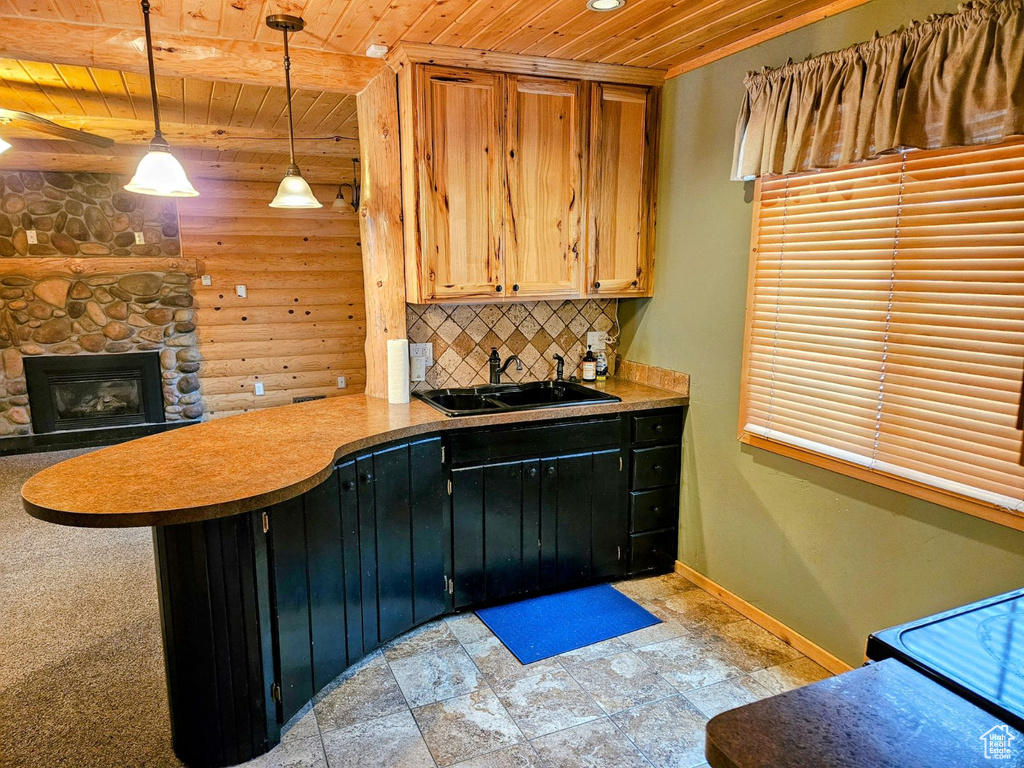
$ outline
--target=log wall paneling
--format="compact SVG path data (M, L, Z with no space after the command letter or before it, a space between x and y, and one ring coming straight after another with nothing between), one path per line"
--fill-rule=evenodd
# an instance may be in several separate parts
M178 201L183 255L200 261L202 274L211 276L211 287L195 283L197 337L202 358L200 373L206 410L213 418L253 409L291 403L294 397L362 393L365 380L364 352L365 317L358 217L350 210L285 211L267 207L278 186L271 182L238 182L200 178L193 181L203 196ZM323 201L331 201L337 188L314 186L314 193ZM347 376L347 389L337 389L337 376ZM264 396L253 394L256 381L264 383ZM236 285L246 285L247 298L236 296Z
M359 221L362 238L364 291L366 307L366 394L376 397L387 397L387 340L407 338L405 303L405 263L402 208L402 172L399 141L397 77L389 70L377 76L357 98L362 150L362 197Z

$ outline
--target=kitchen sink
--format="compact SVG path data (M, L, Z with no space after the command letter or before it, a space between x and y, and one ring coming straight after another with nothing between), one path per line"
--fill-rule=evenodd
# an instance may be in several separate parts
M459 416L507 412L512 411L620 401L620 398L574 382L562 381L540 381L517 384L484 385L470 388L442 389L413 392L414 396L449 416Z

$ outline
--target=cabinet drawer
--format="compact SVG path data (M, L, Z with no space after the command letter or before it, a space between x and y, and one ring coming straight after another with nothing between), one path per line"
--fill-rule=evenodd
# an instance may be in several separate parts
M671 569L675 563L677 544L677 534L675 528L665 530L632 535L631 540L631 574L656 569L662 570Z
M658 414L632 417L632 441L639 443L675 439L679 439L682 434L682 414L678 412L671 412Z
M630 531L633 533L675 526L678 518L679 488L674 485L654 490L634 492L630 493L631 526Z
M637 490L675 484L678 482L679 470L680 446L675 445L635 449L632 450L632 478L631 489Z

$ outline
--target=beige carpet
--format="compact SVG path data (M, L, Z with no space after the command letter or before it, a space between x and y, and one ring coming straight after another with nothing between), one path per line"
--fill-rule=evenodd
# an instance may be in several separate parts
M44 467L76 454L65 452L0 458L0 766L181 766L171 751L151 533L150 528L101 530L70 528L37 521L23 512L19 492L22 482Z

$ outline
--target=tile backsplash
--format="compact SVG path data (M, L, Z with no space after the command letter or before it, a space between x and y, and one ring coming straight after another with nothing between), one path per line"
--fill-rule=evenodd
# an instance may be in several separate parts
M511 354L517 354L523 362L523 371L516 371L514 364L508 368L503 381L526 381L552 378L555 368L554 353L565 357L565 377L580 376L579 366L586 349L587 332L603 331L617 338L617 299L471 305L407 305L407 324L410 343L433 343L434 365L427 369L426 381L415 383L413 389L426 389L469 386L488 382L488 359L492 347L496 347L503 361Z

